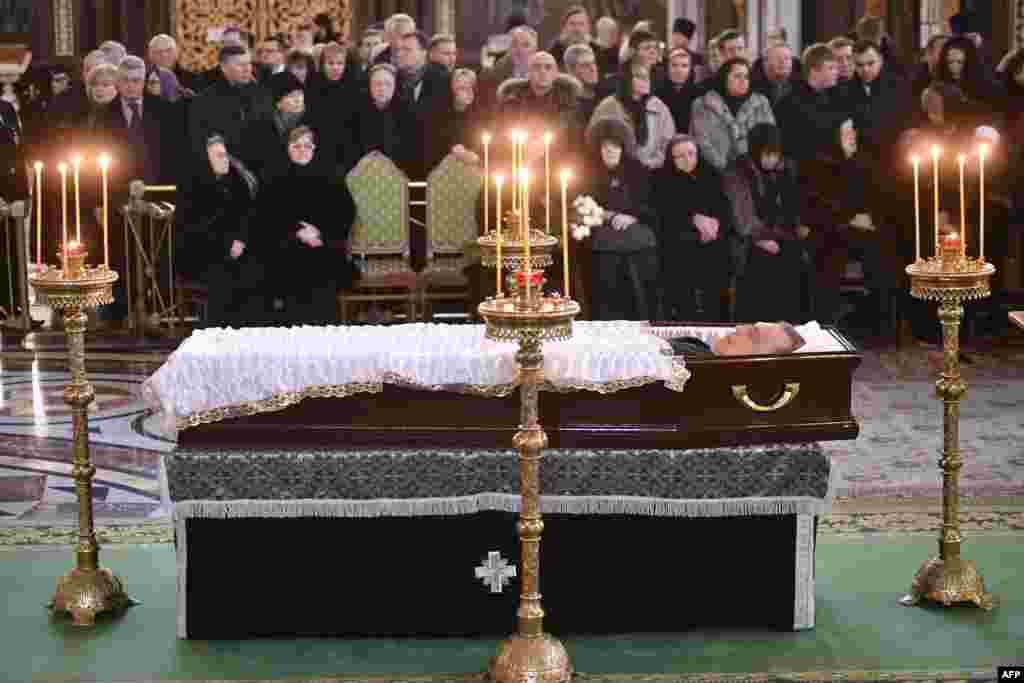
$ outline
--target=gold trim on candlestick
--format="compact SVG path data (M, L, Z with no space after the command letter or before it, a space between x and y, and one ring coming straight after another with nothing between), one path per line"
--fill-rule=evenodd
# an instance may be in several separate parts
M73 438L72 469L79 505L79 539L76 549L76 567L59 579L49 608L56 613L70 613L73 625L92 626L98 614L109 612L116 613L136 603L127 596L121 580L108 570L99 567L98 556L99 546L96 539L93 521L93 502L92 481L96 471L89 457L88 423L88 406L94 399L94 389L86 379L85 352L86 310L113 302L112 287L119 274L104 267L90 268L84 267L66 277L64 270L52 269L30 276L29 281L43 301L58 310L63 316L68 344L68 353L71 378L64 391L64 398L72 410Z
M995 272L994 265L962 257L951 269L937 258L908 265L906 271L911 281L911 293L915 298L939 302L938 316L942 327L944 367L936 384L936 397L943 402L943 447L940 461L943 477L942 511L943 515L942 529L939 536L939 555L925 561L913 578L910 591L899 602L907 607L928 600L947 606L968 601L990 611L995 605L996 599L985 590L984 579L973 562L960 558L961 538L959 516L959 472L962 464L959 442L960 402L966 394L967 386L960 375L959 332L964 302L989 296L991 279Z
M540 508L540 464L548 439L539 421L538 392L543 378L543 342L569 339L572 335L572 322L580 311L579 304L567 298L542 296L540 287L531 287L513 297L492 298L480 304L478 310L486 325L486 337L493 340L518 342L516 361L520 367L521 393L521 411L520 428L514 438L514 445L519 451L521 501L518 528L521 548L520 597L517 632L501 644L488 672L495 683L525 683L529 682L562 683L571 679L572 669L568 654L562 643L543 631L543 610L540 591L540 544L544 525ZM552 242L550 249L557 247L557 239L541 234Z

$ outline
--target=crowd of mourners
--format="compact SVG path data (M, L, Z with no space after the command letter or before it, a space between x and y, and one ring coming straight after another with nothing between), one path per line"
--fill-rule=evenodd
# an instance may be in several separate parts
M906 296L902 268L914 258L915 193L911 154L920 154L921 246L927 256L934 248L932 145L941 145L941 232L960 230L956 155L989 143L986 257L1005 257L1006 233L1020 207L1015 172L1024 140L1024 52L1013 52L996 63L963 15L955 16L948 35L934 35L915 64L899 59L878 18L864 17L849 34L796 51L781 29L770 34L762 55L752 60L743 33L729 29L702 46L695 43L695 24L684 17L675 21L665 42L642 21L625 34L611 16L592 20L584 7L567 9L559 38L543 51L536 29L517 16L482 52L479 69L461 68L456 36L423 34L408 15L397 14L350 42L336 35L328 17L254 45L237 28L224 31L216 65L197 74L182 68L171 36L152 37L145 60L110 41L84 56L80 74L56 69L5 86L0 123L22 151L5 153L5 197L19 195L15 184L30 160L42 159L52 168L69 151L107 150L117 161L114 193L124 195L129 180L176 185L177 272L208 285L210 324L318 323L336 321L335 294L360 276L347 243L356 210L344 178L371 150L389 156L413 180L423 180L449 153L468 164L482 164L481 134L494 132L490 168L510 168L512 147L498 136L515 128L532 131L526 162L543 167L542 133L552 134L551 158L574 169L573 195L590 195L605 211L606 220L573 248L588 251L591 316L598 319L838 321L846 311L839 293L851 259L860 263L868 296L859 313L882 334L891 333L896 314L913 319L914 309ZM967 163L968 242L977 245L978 163ZM97 206L96 190L85 187L85 206Z

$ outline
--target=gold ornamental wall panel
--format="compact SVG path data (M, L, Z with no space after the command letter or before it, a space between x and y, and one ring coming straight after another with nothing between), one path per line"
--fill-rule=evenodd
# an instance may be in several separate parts
M343 36L349 36L351 17L350 0L175 0L173 17L182 67L194 71L209 68L215 64L219 43L210 39L210 31L233 25L253 34L260 40L279 32L291 33L298 25L310 22L317 14L326 13L333 17L336 30Z

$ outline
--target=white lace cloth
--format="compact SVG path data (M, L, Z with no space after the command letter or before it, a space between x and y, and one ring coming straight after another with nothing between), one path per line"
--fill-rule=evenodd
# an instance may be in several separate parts
M146 405L163 414L163 425L179 424L182 419L223 408L249 404L318 387L360 384L408 383L426 388L515 386L517 382L516 344L486 340L483 325L453 325L418 323L394 326L354 326L224 329L196 330L141 387ZM652 334L646 323L575 322L572 340L544 344L544 380L556 388L591 389L664 381L679 390L689 375L679 358L673 358L668 342Z
M805 344L794 353L800 354L808 353L841 352L848 350L830 331L823 329L815 320L803 325L795 326L796 331L805 339ZM678 327L661 327L651 328L651 332L660 338L665 339L680 337L693 337L701 340L712 347L715 340L733 333L736 327L690 327L680 326Z

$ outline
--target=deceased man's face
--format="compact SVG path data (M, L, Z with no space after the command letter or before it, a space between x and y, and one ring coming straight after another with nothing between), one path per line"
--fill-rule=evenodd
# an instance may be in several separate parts
M715 355L724 356L782 354L792 353L797 347L780 323L758 323L754 325L739 325L734 333L716 340L712 349Z

